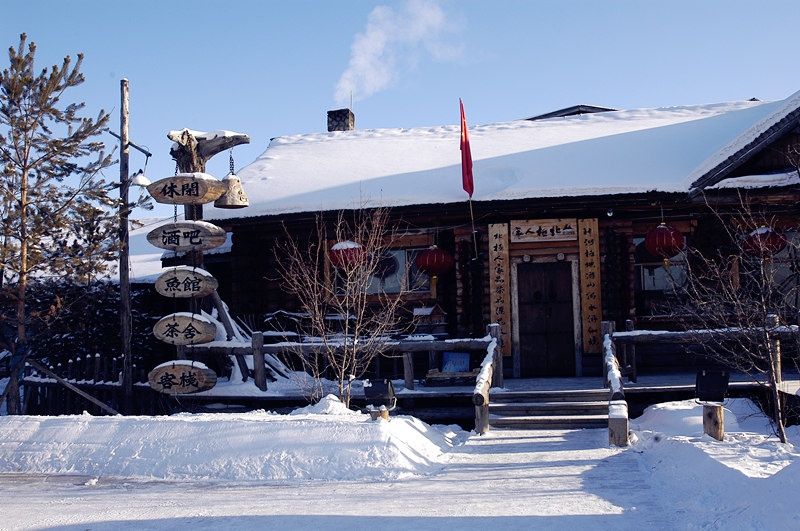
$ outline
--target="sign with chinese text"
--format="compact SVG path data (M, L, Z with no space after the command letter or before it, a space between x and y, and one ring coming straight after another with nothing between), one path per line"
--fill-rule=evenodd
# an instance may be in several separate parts
M512 243L531 242L564 241L576 240L578 235L576 218L571 219L552 219L530 220L511 220L511 229L510 240Z
M577 223L578 231L581 304L583 349L584 353L599 353L602 349L601 324L602 318L600 265L601 261L600 250L600 237L597 218L591 219L580 219Z
M490 322L499 324L501 332L503 356L511 355L510 312L510 270L509 247L509 233L507 224L489 224L489 262L490 306Z
M155 182L147 186L147 190L156 202L160 203L185 205L190 204L204 204L214 201L225 193L226 185L209 174L198 172L194 173L180 173L172 177L168 177Z
M210 369L202 363L185 360L178 360L159 365L148 374L148 382L154 390L167 394L186 394L199 392L213 388L218 380L214 371Z
M155 280L155 289L161 295L168 297L186 298L207 296L217 289L218 285L218 281L208 272L199 268L188 266L176 266L166 270Z
M147 233L147 241L158 248L180 252L196 250L200 251L213 249L225 243L226 239L226 233L224 229L208 222L200 221L181 221L160 226Z
M154 335L160 340L173 345L187 345L208 343L214 340L216 336L216 325L210 320L202 315L185 312L178 312L166 316L161 319L154 325L153 330Z

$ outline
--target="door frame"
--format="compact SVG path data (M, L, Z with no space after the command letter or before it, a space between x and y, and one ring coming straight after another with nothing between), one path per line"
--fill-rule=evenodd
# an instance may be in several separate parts
M560 256L545 257L534 259L530 255L525 255L521 259L517 258L512 259L510 275L512 314L511 330L512 340L512 354L513 376L517 378L521 377L521 357L519 331L519 287L517 266L522 263L529 264L563 262L567 261L570 265L571 275L573 331L573 343L575 372L574 376L578 377L582 376L582 334L580 289L579 278L579 262L577 256L565 256L561 253Z

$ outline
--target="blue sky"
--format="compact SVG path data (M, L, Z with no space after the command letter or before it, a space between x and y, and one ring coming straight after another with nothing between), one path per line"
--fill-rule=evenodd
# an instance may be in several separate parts
M470 126L518 119L581 103L619 108L654 107L748 99L781 100L800 89L797 24L800 19L800 1L687 0L658 1L410 0L242 0L216 1L1 0L0 45L16 47L21 31L37 44L37 66L59 63L64 56L84 53L85 84L66 96L69 101L85 101L92 116L101 108L112 113L112 129L119 128L120 78L130 79L130 139L154 152L147 171L152 181L175 172L166 132L186 127L208 131L224 129L250 134L251 144L233 150L237 169L251 162L266 149L271 137L326 131L326 111L347 106L352 92L357 129L401 128L458 123L458 98L463 98ZM221 179L228 171L228 157L221 153L209 163L208 172ZM144 157L132 151L131 169L143 166ZM106 173L111 180L119 177L116 166ZM5 52L0 59L0 69L8 66Z

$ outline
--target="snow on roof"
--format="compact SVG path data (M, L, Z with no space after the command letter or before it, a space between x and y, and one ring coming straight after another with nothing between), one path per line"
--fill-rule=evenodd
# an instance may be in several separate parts
M687 181L693 186L698 186L703 178L713 171L720 171L729 158L744 150L755 142L763 135L789 115L797 112L800 107L800 90L783 101L774 103L770 113L753 123L743 132L739 133L735 139L718 150L715 154L704 161L687 177Z
M613 111L534 121L522 120L470 127L470 142L474 163L475 201L653 192L687 192L696 175L747 132L796 104L795 96L780 102L747 101L664 108ZM237 173L250 199L250 208L239 210L209 209L205 217L214 220L367 207L459 203L468 199L461 186L459 125L402 129L375 129L276 137L258 159Z

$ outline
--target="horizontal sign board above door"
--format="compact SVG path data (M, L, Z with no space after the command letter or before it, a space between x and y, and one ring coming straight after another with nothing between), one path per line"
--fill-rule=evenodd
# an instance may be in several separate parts
M512 219L510 230L510 243L533 242L564 241L577 240L577 220L574 218L566 218L564 219L513 220Z

